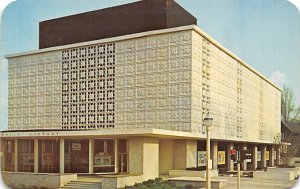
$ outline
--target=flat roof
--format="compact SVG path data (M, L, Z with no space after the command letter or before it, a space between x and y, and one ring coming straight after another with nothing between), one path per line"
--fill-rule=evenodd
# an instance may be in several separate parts
M274 87L280 91L282 91L282 89L255 69L225 47L219 43L206 33L198 27L195 25L189 25L187 26L183 26L172 28L157 30L149 31L138 33L127 35L96 40L85 42L66 45L58 46L47 48L19 53L11 54L4 56L8 59L23 56L37 54L54 51L62 50L79 47L93 45L102 43L106 43L122 41L131 39L144 37L147 36L163 34L176 32L183 31L193 30L194 31L222 50L227 54L234 59L239 62L254 73L266 81Z

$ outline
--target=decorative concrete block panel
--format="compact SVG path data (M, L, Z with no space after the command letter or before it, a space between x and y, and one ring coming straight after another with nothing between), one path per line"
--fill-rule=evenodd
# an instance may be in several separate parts
M157 35L141 37L137 39L133 39L116 42L116 84L115 99L120 109L116 110L116 116L120 122L122 117L125 116L126 123L123 127L127 129L131 126L135 128L151 127L161 129L167 129L179 131L190 131L190 125L182 125L178 122L180 119L179 114L183 112L185 118L185 122L190 123L190 111L179 111L190 108L191 84L191 65L192 43L191 39L192 35L192 31L183 31L167 34ZM168 121L174 121L178 123L172 123L170 127ZM135 112L135 114L125 113L121 112ZM125 109L120 105L118 104L125 104ZM140 111L147 111L141 115ZM133 115L136 115L136 119L133 119ZM170 101L170 97L175 99ZM124 64L120 61L127 62Z

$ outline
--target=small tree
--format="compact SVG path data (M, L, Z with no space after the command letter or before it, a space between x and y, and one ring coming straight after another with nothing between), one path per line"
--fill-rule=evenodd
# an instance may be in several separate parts
M285 85L283 86L283 90L281 98L281 108L282 120L286 123L295 121L300 120L300 106L297 106L295 102L294 93L292 89Z
M295 142L293 139L292 134L289 134L285 133L285 140L283 143L281 140L281 135L279 132L274 138L274 143L279 145L280 149L280 157L281 163L285 165L289 165L291 160L296 154L299 147L299 145L295 143ZM289 145L287 144L290 143Z

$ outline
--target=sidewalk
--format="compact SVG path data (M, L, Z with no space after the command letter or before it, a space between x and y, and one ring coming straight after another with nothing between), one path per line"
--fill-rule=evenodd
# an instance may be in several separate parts
M296 185L297 181L295 180L291 181L287 181L269 180L264 180L249 178L242 177L241 180L241 189L288 189L295 185ZM235 177L220 177L228 179L225 189L236 189L237 187L237 178Z

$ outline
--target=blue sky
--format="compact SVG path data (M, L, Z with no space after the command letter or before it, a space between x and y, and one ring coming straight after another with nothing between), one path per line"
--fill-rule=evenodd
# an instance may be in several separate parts
M300 102L300 81L299 77L300 71L300 14L296 7L286 0L177 0L177 2L194 15L198 20L198 26L207 33L253 67L279 85L286 84L293 88L298 105ZM3 55L13 53L21 52L38 49L38 23L41 21L77 13L133 2L133 0L24 0L17 0L7 6L2 15L1 26L0 61L1 61L0 74L1 89L0 94L0 131L7 127L7 62L3 59Z

